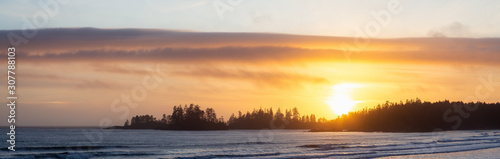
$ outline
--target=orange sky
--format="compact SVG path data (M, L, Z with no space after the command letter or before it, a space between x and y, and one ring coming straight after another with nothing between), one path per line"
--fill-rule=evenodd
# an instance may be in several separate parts
M338 84L349 83L360 85L350 91L350 97L358 102L354 110L386 102L418 98L431 101L444 100L465 100L469 96L476 96L476 90L483 85L482 79L500 82L500 38L426 38L370 39L367 45L356 45L356 37L334 37L255 33L179 32L164 30L130 29L49 29L39 30L39 34L27 44L18 47L18 61L17 65L19 104L19 125L30 126L97 126L103 118L111 119L114 125L120 125L124 122L121 111L112 110L111 105L114 100L128 94L138 86L142 86L144 77L152 74L147 68L159 67L163 75L158 86L148 91L143 101L137 102L137 107L131 108L126 118L141 114L152 114L158 117L164 113L170 114L174 105L195 103L205 107L213 107L218 114L228 119L231 113L244 112L261 107L266 108L271 107L284 109L296 107L304 114L314 113L319 117L333 118L338 114L332 111L325 100L332 96L332 87ZM489 102L500 102L499 86L494 85L492 89L482 89L480 94L490 93L483 100ZM7 43L6 39L0 39L0 43ZM358 51L351 54L345 50ZM6 49L0 53L6 55ZM1 31L3 38L6 31ZM6 88L6 82L1 85ZM7 108L0 108L5 112Z

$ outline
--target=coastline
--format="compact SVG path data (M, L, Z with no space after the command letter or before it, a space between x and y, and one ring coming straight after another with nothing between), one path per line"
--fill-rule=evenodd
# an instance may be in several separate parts
M500 152L500 147L495 147L497 148L491 148L475 150L464 151L454 152L437 153L431 154L408 155L404 156L398 156L380 157L380 159L399 159L404 158L402 159L409 158L407 159L414 158L450 158L459 159L480 158L498 158L498 152Z
M305 132L367 132L388 133L424 133L441 132L462 131L479 131L496 130L500 130L500 129L465 129L451 130L431 131L359 131L339 130L318 129L288 129L284 128L286 129L276 129L279 130L305 130ZM112 126L114 127L103 128L106 129L118 129L139 130L163 130L184 131L222 131L241 130L264 130L262 129L168 129L148 128L128 128L121 126ZM270 130L277 130L275 129L268 129Z

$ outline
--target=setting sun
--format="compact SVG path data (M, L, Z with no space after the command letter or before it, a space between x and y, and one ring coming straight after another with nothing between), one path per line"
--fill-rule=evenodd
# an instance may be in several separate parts
M333 112L334 113L338 115L346 114L354 109L354 106L360 101L354 101L351 97L351 93L353 88L357 88L361 86L357 84L342 83L344 84L338 84L332 87L332 90L329 97L325 101Z

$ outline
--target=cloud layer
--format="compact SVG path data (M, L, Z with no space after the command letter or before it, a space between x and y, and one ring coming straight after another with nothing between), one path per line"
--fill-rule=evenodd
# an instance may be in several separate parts
M286 63L293 62L321 61L344 62L351 59L346 59L347 51L357 51L351 58L361 61L382 62L431 62L489 64L496 64L500 57L500 38L484 38L480 39L464 38L411 38L389 39L371 39L360 37L331 37L258 33L220 33L188 32L164 30L128 29L102 29L88 28L60 29L46 29L38 30L36 36L17 50L22 51L23 58L33 60L55 61L59 60L70 61L93 60L156 60L177 63L200 62L282 62ZM0 43L6 44L10 43L6 35L11 32L22 36L22 31L0 31ZM365 42L366 45L359 45Z

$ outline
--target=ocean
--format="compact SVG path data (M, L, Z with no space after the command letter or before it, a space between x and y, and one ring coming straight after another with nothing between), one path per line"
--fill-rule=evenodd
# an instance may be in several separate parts
M461 153L470 154L474 157L481 158L500 158L500 130L453 131L439 132L409 133L361 132L307 132L307 130L246 130L212 131L177 131L155 130L134 130L83 128L16 128L16 152L7 150L9 143L3 142L4 147L0 153L0 158L115 158L380 158L397 158L444 157ZM0 131L7 133L9 129L3 128ZM7 140L8 136L4 135L3 140Z

